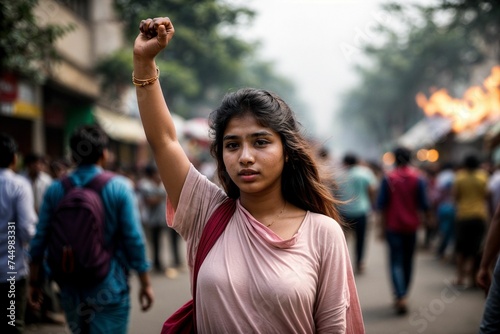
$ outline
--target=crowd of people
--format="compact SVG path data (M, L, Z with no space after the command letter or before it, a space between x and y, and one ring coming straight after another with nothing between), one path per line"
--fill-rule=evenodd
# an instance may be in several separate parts
M364 256L369 231L377 232L377 237L386 240L390 251L390 276L393 284L396 312L406 314L406 299L409 292L414 254L419 242L422 248L431 249L443 263L452 263L457 267L455 284L459 289L477 286L477 277L482 277L479 286L486 286L483 280L494 262L495 254L489 255L490 259L481 265L484 242L488 227L500 202L500 156L493 156L491 169L475 155L467 155L461 164L444 163L432 166L410 167L410 151L399 148L395 153L395 168L387 169L383 174L354 153L348 153L343 157L340 173L336 169L336 188L330 190L340 201L338 205L342 219L347 225L345 231L347 240L355 241L353 263L356 274L363 274L366 266ZM142 175L127 175L127 180L133 188L138 205L143 229L150 244L153 269L172 278L177 276L176 270L183 267L182 255L179 249L179 234L174 230L166 227L166 192L156 166L152 164L144 168ZM10 172L13 182L20 182L25 193L20 210L25 213L27 225L24 243L33 236L45 193L52 182L64 176L74 168L65 158L50 162L41 155L31 153L25 155L18 174ZM27 323L40 321L59 323L63 320L56 313L61 311L59 295L49 279L43 286L44 302L38 310L26 309ZM169 244L173 247L167 252L161 248L164 232L169 238ZM406 221L407 227L397 226L397 221ZM172 259L168 267L164 265L165 258ZM2 135L2 142L8 142L8 136ZM10 163L20 166L17 160Z
M491 273L500 247L498 237L490 237L489 246L485 245L487 230L491 231L499 219L495 212L500 207L500 150L493 154L490 160L481 160L478 153L466 154L459 163L445 162L426 165L413 163L411 151L402 147L394 150L394 165L387 168L381 173L370 164L354 154L348 153L343 158L341 172L338 172L339 196L345 203L339 206L344 218L350 226L346 235L348 240L354 239L355 267L358 274L364 273L364 264L363 260L367 230L373 230L379 238L386 240L389 252L389 270L395 301L394 305L398 314L407 314L407 298L409 294L415 252L418 247L434 252L437 259L443 263L455 266L456 276L454 282L455 288L462 289L481 287L488 290L491 279ZM371 229L367 229L367 222L372 224ZM486 247L496 247L494 252ZM486 272L490 275L485 279Z
M71 140L84 140L90 136L100 137L101 142L94 143L101 155L91 156L90 160L72 159L81 163L73 163L64 158L51 160L38 153L19 154L15 138L0 132L1 164L0 168L1 198L0 214L1 220L1 236L5 241L5 245L10 244L9 237L15 229L15 246L1 255L7 269L8 259L12 259L11 263L15 263L15 270L3 270L2 275L7 275L7 272L16 272L15 306L16 305L15 325L2 325L6 333L22 333L26 324L41 323L70 324L70 329L77 331L80 323L79 317L70 311L79 305L81 296L75 297L79 294L60 284L56 284L49 274L50 270L43 260L47 245L48 223L63 194L61 185L64 178L70 176L74 183L85 184L93 174L109 168L106 159L107 135L97 126L85 126L77 130ZM128 232L109 232L110 236L119 233L121 238L127 235L131 238L128 252L143 254L138 263L131 264L131 259L121 260L122 254L116 255L117 264L113 275L126 275L130 267L146 275L140 279L145 288L149 290L149 264L144 250L146 239L150 244L149 248L155 269L170 278L175 278L178 270L183 268L178 233L166 226L166 193L155 166L153 164L144 168L142 173L130 174L115 170L117 177L110 185L114 190L105 190L110 198L104 205L108 215L105 219L112 220ZM128 290L128 284L124 279L109 283L118 294L115 298L123 298L122 294ZM172 248L168 251L161 249L163 231L168 232ZM115 196L129 209L120 215L117 205L112 203ZM2 288L6 296L11 287L6 277L2 281ZM170 266L165 266L164 261L170 257L172 262ZM147 290L143 295L152 300L151 293ZM5 300L6 310L11 300ZM126 319L118 323L127 325ZM108 288L101 286L99 292ZM30 279L30 268L32 274L37 273ZM87 298L92 297L92 293L88 292ZM15 222L15 228L8 224ZM100 320L92 323L106 322ZM120 332L126 331L123 326Z
M389 253L388 259L396 312L401 315L407 313L407 299L409 294L414 256L418 246L435 252L436 258L447 264L456 266L455 287L464 289L478 286L488 288L491 283L491 270L496 258L496 253L486 255L488 259L481 262L487 231L500 200L500 156L493 156L491 169L475 155L467 155L460 164L445 163L419 167L411 162L411 151L399 147L395 152L395 165L381 172L355 154L349 153L342 158L340 170L335 169L335 187L329 189L338 200L338 206L347 242L354 241L353 267L356 274L362 275L366 269L365 256L367 235L371 231L387 242ZM131 188L140 214L141 228L150 244L153 269L172 278L177 276L177 270L184 266L179 246L180 238L178 231L167 227L166 214L166 202L167 194L157 167L154 163L145 167L141 175L127 174L125 179ZM1 174L4 178L20 184L19 191L24 192L21 210L26 215L18 217L19 223L26 222L18 231L21 245L27 245L35 230L45 193L54 180L59 180L76 169L65 158L50 162L40 155L31 153L25 155L20 169L18 160L10 160L11 171ZM40 288L45 300L37 310L28 303L25 313L27 323L40 321L59 323L63 321L57 313L61 311L60 293L51 280L45 280ZM26 267L18 271L20 283L28 280L28 271ZM167 237L172 248L166 251L162 248L162 238ZM2 134L2 141L6 146L11 138ZM321 159L327 156L324 148L318 154ZM168 258L172 260L167 267L163 261ZM498 245L498 238L490 242ZM12 140L11 147L16 145ZM18 169L18 173L11 172Z
M387 242L389 253L389 275L392 284L395 310L399 314L406 314L415 252L418 246L435 252L435 257L445 263L452 263L456 268L455 287L464 289L478 286L488 289L491 283L491 272L497 253L490 250L484 257L486 234L490 225L494 226L495 209L500 206L500 156L493 156L491 169L474 154L465 156L461 164L443 163L430 166L418 166L412 163L411 152L403 147L394 151L395 165L382 171L355 154L349 153L342 158L340 170L334 170L335 179L327 189L338 199L339 221L346 223L343 228L347 242L354 241L353 269L356 274L362 275L366 267L365 258L367 234L371 231ZM171 278L175 278L179 269L183 268L183 258L179 248L180 236L176 230L167 227L166 214L166 204L167 194L158 169L154 163L145 167L141 175L128 173L123 179L129 187L140 214L140 235L144 234L149 242L153 269ZM43 217L43 206L44 196L52 182L80 169L63 158L50 162L40 155L31 153L25 155L18 174L13 172L21 164L15 159L3 162L2 181L16 183L2 188L3 192L12 187L19 190L20 196L18 222L19 247L26 247L33 235L37 224ZM59 323L63 321L58 314L65 307L61 305L61 292L47 277L39 288L44 300L35 308L27 302L29 288L26 292L26 322L41 321ZM19 285L28 284L28 267L17 270ZM4 151L15 148L15 142L8 136L2 134L1 138ZM162 248L162 239L168 235L171 247L167 252ZM498 247L498 238L490 237L489 247ZM327 152L323 147L318 153L319 160L327 157ZM2 212L4 217L14 217L12 212ZM13 207L13 203L3 203L2 208ZM168 258L172 261L167 267L164 260ZM9 235L7 229L3 236Z

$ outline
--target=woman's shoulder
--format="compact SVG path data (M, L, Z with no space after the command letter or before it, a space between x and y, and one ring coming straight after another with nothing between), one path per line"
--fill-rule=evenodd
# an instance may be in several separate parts
M212 181L206 176L200 172L191 164L189 171L186 177L181 195L188 195L185 193L189 193L193 196L198 196L201 194L209 195L207 194L213 194L214 197L218 197L223 198L227 197L223 189Z
M343 256L340 254L344 254L345 246L345 236L341 226L336 220L328 216L318 213L308 212L307 216L309 217L306 239L311 249L320 256L330 256L334 251L335 256Z
M343 234L341 226L339 222L332 218L323 214L308 211L307 214L311 227L318 230L323 233L335 233L333 234L342 233Z
M180 221L186 218L190 219L194 219L194 215L198 219L204 220L204 218L209 217L215 210L227 197L226 193L219 187L202 174L192 165L191 165L180 195L178 206L176 212L176 221Z

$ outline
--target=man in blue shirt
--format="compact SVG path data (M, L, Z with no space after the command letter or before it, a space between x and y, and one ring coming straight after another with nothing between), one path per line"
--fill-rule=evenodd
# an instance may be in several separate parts
M9 136L0 132L0 246L0 259L1 263L0 286L2 297L2 312L6 312L7 318L2 318L1 333L23 333L24 319L26 305L28 268L26 253L29 242L34 233L36 220L33 193L30 185L24 177L17 175L14 171L17 159L17 143Z
M78 287L70 283L59 283L61 294L61 305L65 313L69 327L73 333L126 333L129 319L130 303L128 277L130 269L136 270L140 281L139 297L143 312L153 304L153 294L149 274L149 264L146 258L145 243L133 190L122 176L114 176L102 189L101 196L105 210L105 242L115 248L108 275L102 282L90 287ZM73 161L77 164L77 168L69 176L75 186L84 186L98 174L102 173L108 156L108 137L98 126L88 125L77 129L70 139L70 146ZM52 214L65 193L61 181L57 180L47 189L41 209L36 234L31 243L32 271L30 277L30 301L35 307L39 302L39 291L37 283L45 252L47 248L49 226Z

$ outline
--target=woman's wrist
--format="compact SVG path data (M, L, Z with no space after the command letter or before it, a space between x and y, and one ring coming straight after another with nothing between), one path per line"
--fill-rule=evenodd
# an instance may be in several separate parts
M134 59L134 65L133 72L135 77L142 80L154 77L157 75L157 68L156 64L154 60L144 61Z
M143 87L152 84L158 80L160 75L160 72L158 67L156 67L156 75L153 77L145 79L140 79L135 76L134 72L132 72L132 83L136 86Z

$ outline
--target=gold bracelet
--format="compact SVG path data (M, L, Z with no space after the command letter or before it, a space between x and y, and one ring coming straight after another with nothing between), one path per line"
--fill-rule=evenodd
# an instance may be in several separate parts
M146 79L138 79L134 76L134 72L132 72L132 83L136 86L145 87L143 86L149 85L153 83L158 79L160 75L160 71L157 65L156 70L156 76L152 78Z

